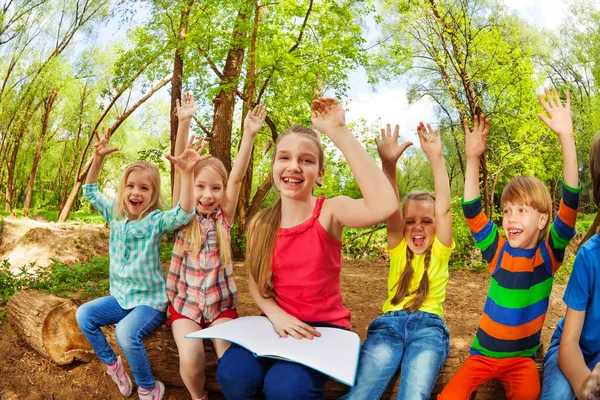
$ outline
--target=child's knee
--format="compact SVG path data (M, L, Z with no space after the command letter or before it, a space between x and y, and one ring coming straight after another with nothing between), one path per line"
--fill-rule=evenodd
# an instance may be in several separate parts
M244 349L236 347L231 347L218 362L217 371L217 380L224 393L229 397L236 398L235 393L245 394L250 393L254 393L259 389L262 384L263 376L262 372L258 363L254 366L244 361L247 352L251 358L256 359L255 357Z
M143 346L143 342L141 334L138 329L133 329L133 327L128 324L122 324L120 323L116 325L114 332L115 332L115 336L119 345L124 351L141 346Z

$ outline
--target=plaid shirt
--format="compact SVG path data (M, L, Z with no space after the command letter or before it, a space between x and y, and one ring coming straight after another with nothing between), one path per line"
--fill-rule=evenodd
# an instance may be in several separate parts
M109 278L110 286L110 294L115 297L122 309L130 309L140 305L148 306L161 311L166 311L168 301L165 290L165 280L160 260L160 238L165 232L174 230L187 223L193 218L194 213L187 213L179 205L171 210L163 212L159 210L153 211L141 220L116 219L114 213L114 201L110 201L98 191L98 184L88 184L83 186L84 196L109 224L110 230L109 250L110 260Z
M230 226L225 219L222 209L219 207L207 217L197 214L198 221L205 233L202 238L201 252L194 254L190 248L185 245L185 236L188 226L183 227L176 233L170 268L167 278L167 294L175 310L180 314L200 323L203 316L205 321L213 321L221 313L238 305L238 297L233 275L233 269L230 261L225 267L220 264L216 227L220 220L229 238Z

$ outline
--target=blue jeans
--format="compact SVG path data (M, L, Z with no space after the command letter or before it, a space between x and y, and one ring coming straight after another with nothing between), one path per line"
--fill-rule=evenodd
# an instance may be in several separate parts
M222 392L228 400L260 399L285 400L295 400L324 399L322 389L329 377L317 371L300 364L277 359L262 357L255 357L251 352L233 343L218 362L217 377Z
M437 315L420 311L411 313L405 310L388 312L372 321L369 326L367 338L362 347L358 369L356 384L343 399L358 400L371 400L380 398L394 375L400 368L401 374L397 399L429 399L440 371L444 364L449 353L449 332L443 319Z
M569 382L562 372L559 366L558 355L560 342L562 333L557 329L552 336L550 345L544 357L544 365L542 387L540 400L575 400L576 396ZM589 369L593 370L596 364L600 362L600 352L594 356L590 357L583 357Z
M116 339L131 367L136 384L145 389L152 389L155 384L147 354L141 339L162 324L165 320L165 313L147 306L138 306L131 309L123 309L112 295L90 301L80 306L76 313L77 321L82 331L97 355L104 364L110 365L117 361L117 357L107 341L100 327L117 323L115 330Z

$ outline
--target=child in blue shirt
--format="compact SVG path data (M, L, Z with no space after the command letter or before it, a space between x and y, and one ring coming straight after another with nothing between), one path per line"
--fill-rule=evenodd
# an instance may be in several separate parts
M568 308L565 316L559 323L552 337L550 345L544 359L544 370L542 390L540 400L571 400L576 398L580 400L600 400L600 234L597 233L582 246L577 254L573 269L563 298ZM595 136L590 149L590 168L592 176L593 199L595 204L600 204L600 136Z

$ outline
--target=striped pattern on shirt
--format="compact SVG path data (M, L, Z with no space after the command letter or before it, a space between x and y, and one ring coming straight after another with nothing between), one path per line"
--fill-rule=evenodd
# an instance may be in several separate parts
M563 184L562 197L558 213L550 228L549 233L535 248L529 249L512 248L506 239L499 235L496 225L487 219L482 209L481 197L469 202L461 202L466 220L477 246L482 252L491 274L490 285L479 327L470 350L471 354L497 358L520 357L534 357L539 346L541 331L546 314L555 273L562 264L566 247L575 233L575 227L579 197L579 189L573 189Z
M160 311L166 311L168 301L165 288L165 279L160 260L160 237L167 232L172 231L189 222L194 217L194 212L188 213L179 206L167 211L154 210L141 220L116 219L114 202L109 200L99 192L97 184L88 184L83 186L83 193L93 207L100 213L110 226L109 250L110 262L109 272L110 294L115 297L122 309L131 309L137 306L143 305L151 307Z

